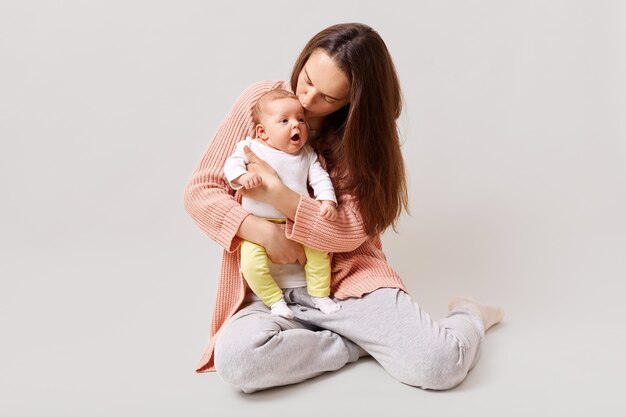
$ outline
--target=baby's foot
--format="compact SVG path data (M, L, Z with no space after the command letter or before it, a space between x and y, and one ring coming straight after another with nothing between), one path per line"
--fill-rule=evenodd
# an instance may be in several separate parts
M271 311L271 316L279 316L288 319L293 319L294 315L287 305L284 299L282 298L270 307Z
M465 308L474 311L481 317L485 331L502 320L504 316L504 311L499 306L482 304L471 298L462 296L459 296L452 299L449 304L449 310L452 310L456 308Z
M338 311L341 309L341 305L336 303L328 297L315 297L313 296L311 297L316 308L317 308L324 313L327 314L333 313Z

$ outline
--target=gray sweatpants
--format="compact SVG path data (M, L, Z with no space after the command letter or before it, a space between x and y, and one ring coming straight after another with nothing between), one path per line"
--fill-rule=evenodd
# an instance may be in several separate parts
M305 287L284 290L284 297L296 317L291 320L271 316L268 308L256 297L228 320L217 335L214 356L216 370L223 380L244 392L248 393L272 387L296 383L342 367L368 354L378 361L392 377L406 384L427 389L449 389L459 384L477 361L484 332L481 318L470 310L460 309L451 311L446 318L434 322L404 291L393 288L381 288L361 298L335 299L343 308L338 312L326 315L314 307Z

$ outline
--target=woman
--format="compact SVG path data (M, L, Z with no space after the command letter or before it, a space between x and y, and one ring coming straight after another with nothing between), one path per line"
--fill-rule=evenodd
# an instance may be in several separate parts
M290 83L269 81L256 84L244 91L221 126L188 184L185 197L186 208L199 226L225 249L212 324L210 343L198 367L199 372L216 370L225 381L246 392L299 382L325 372L338 369L364 355L371 355L396 379L407 384L427 389L448 389L460 383L477 360L480 343L487 329L502 319L502 310L464 297L456 297L449 303L450 314L444 319L434 322L408 295L399 276L388 266L381 245L379 234L395 223L408 201L403 163L396 124L401 111L401 92L393 63L384 42L374 30L364 24L340 24L325 29L311 39L296 61ZM287 225L278 225L251 215L240 207L240 194L233 195L222 173L223 162L242 138L253 135L252 110L259 96L272 88L287 88L295 92L305 109L311 132L311 143L326 165L338 195L338 220L330 221L320 217L317 201L286 188L267 164L250 152L248 170L262 175L263 185L247 192L251 197L271 204L288 217ZM305 262L302 244L333 253L331 289L336 301L342 305L339 312L327 316L315 309L305 287L285 288L284 295L296 318L290 320L270 316L269 309L251 295L239 273L238 247L243 239L265 246L271 260L278 264Z

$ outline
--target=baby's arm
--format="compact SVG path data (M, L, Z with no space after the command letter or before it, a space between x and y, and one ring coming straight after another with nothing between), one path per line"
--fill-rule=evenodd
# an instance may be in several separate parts
M238 143L234 152L227 159L224 166L224 173L231 187L236 190L241 188L250 189L259 186L262 182L261 176L255 173L247 172L246 165L248 161L247 157L245 156L244 147L251 145L251 138L246 138L245 140Z
M262 183L262 177L256 173L252 173L246 172L246 173L231 181L232 185L233 184L239 185L246 189L250 189L254 188L258 186Z
M337 202L333 186L328 174L321 165L314 151L311 148L310 150L309 183L313 189L316 199L321 202L320 209L320 213L323 218L334 222L338 217L338 213L336 208Z

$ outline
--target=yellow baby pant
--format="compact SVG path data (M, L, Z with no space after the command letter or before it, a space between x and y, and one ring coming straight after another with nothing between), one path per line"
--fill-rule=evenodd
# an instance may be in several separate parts
M240 250L241 263L240 267L243 275L252 291L269 307L281 299L283 292L272 277L270 273L268 256L264 247L248 241L243 241ZM317 297L326 297L330 295L330 257L328 253L304 246L304 250L307 260L304 268L308 294Z

